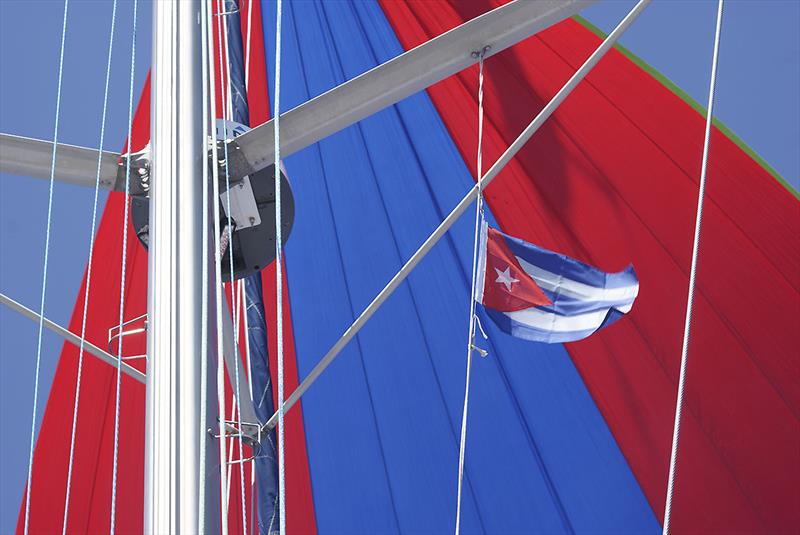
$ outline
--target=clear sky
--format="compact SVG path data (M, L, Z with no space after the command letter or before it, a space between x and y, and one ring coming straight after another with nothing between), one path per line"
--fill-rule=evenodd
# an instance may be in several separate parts
M717 93L717 116L798 189L800 182L800 2L795 0L773 1L729 0L726 4ZM63 2L0 0L0 131L52 140ZM26 476L36 350L36 324L0 306L0 490L0 533L13 532ZM621 42L704 105L707 97L716 2L656 0L623 37ZM71 1L66 46L59 141L93 147L98 145L111 2ZM36 310L39 304L47 203L47 184L43 181L0 174L0 291ZM68 323L87 258L93 193L88 189L56 183L45 315L64 326ZM108 150L119 150L126 132L128 82L130 74L132 2L119 2L106 139ZM149 66L151 5L143 0L139 6L135 79L137 96ZM601 29L609 32L635 2L621 0L600 2L583 14ZM62 342L46 331L43 342L39 418L42 413Z

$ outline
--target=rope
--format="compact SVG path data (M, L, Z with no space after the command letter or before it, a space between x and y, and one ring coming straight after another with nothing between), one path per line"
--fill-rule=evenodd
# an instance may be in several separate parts
M216 347L217 353L217 398L219 410L218 425L218 432L221 443L219 447L220 495L220 507L222 511L221 530L222 535L228 535L228 521L227 506L225 497L227 474L227 458L223 439L226 435L225 417L224 374L224 363L222 337L218 335ZM222 325L222 295L221 264L222 256L220 246L219 196L219 157L217 143L212 141L212 195L210 201L213 207L214 238L215 304L215 317L217 329ZM206 36L209 82L208 86L209 90L208 100L210 107L210 120L213 124L216 113L216 77L214 59L214 34L212 25L208 23ZM209 22L213 21L213 15L212 0L207 0L206 5L206 17Z
M279 483L279 535L286 535L285 498L285 452L284 429L284 367L282 285L282 217L281 194L280 151L280 96L282 0L277 0L276 12L276 48L275 71L274 111L275 173L275 216L276 238L275 244L276 250L275 258L276 276L277 344L277 364L278 386L277 390L278 414L278 461Z
M112 55L115 29L115 21L117 5L117 0L114 0L112 8L111 23L103 101L99 146L93 202L87 271L82 317L76 385L76 390L74 402L65 499L64 513L62 527L62 535L66 535L70 500L70 493L74 459L74 453L81 386L81 381L87 322L88 306L92 275L92 269L96 221L102 158L105 130Z
M252 15L253 9L253 1L255 0L250 0L248 9L247 24L247 40L246 45L244 62L245 90L249 87L249 74L251 42Z
M724 0L719 0L718 5L708 102L698 200L693 245L688 294L682 350L678 390L676 405L673 435L663 531L663 535L669 535L674 484L677 467L677 459L685 384L692 313L696 281L696 275L702 218L704 195L707 176L708 157L711 131L719 49Z
M224 76L225 84L224 90L225 100L225 106L223 114L223 138L226 142L224 144L226 200L228 239L232 239L233 225L231 215L230 184L228 148L227 139L227 122L232 114L230 71L227 31L227 19L223 16L218 16L218 24L220 40L220 48L219 52L221 69L225 68L220 74L220 84ZM240 406L240 393L238 335L239 331L238 310L235 304L235 291L236 285L233 281L234 268L233 255L233 246L228 246L229 267L231 280L230 286L234 304L232 312L233 320L233 341L235 405L231 420L235 420L235 408ZM241 462L239 467L243 532L247 533L246 502L244 480L244 467ZM242 439L238 438L239 459L244 459ZM238 430L241 429L241 410L239 410ZM217 5L222 8L221 0ZM224 64L223 61L223 47L224 49Z
M38 395L44 315L44 307L46 292L47 274L49 255L49 248L52 214L52 206L59 122L63 73L63 66L68 7L69 0L65 0L63 17L57 91L53 146L49 187L46 232L43 266L42 284L37 342L37 351L35 371L34 390L28 466L28 483L26 489L24 534L28 535L30 507L30 498L32 482L32 471Z
M240 295L243 296L241 305L243 310L241 312L243 317L245 333L245 355L248 383L249 395L252 404L253 400L252 371L251 361L249 335L249 324L247 311L249 307L247 303L247 297L243 279L239 281L240 287Z
M109 533L113 535L115 531L115 511L118 468L119 432L119 421L121 390L121 369L123 340L120 336L119 341L117 359L114 432L112 486L110 528ZM130 168L131 158L128 158L126 164L122 241L121 278L119 316L120 330L124 321L124 313L126 278L127 244L128 230L130 187ZM138 0L134 0L133 7L133 25L131 43L131 59L129 89L128 132L128 152L132 154L133 140L132 135L134 96L136 23L138 4Z
M479 193L476 200L475 225L474 236L469 327L467 350L466 378L460 437L456 516L455 535L459 535L460 531L461 509L465 455L469 392L470 384L472 356L474 345L476 322L476 289L477 273L480 268L477 264L479 245L480 228L483 217L483 197L481 192L482 168L482 138L484 110L483 105L484 57L489 48L485 48L477 53L479 57L478 102L478 134L477 157L477 178Z
M229 461L227 467L227 474L226 501L227 507L229 507L230 501L231 473L233 469L233 461ZM232 393L231 398L231 422L236 420L238 406L236 403L235 393ZM230 437L225 439L228 449L228 458L233 459L234 438Z
M239 280L239 292L242 297L240 306L242 307L241 312L243 317L245 336L245 355L248 383L248 389L251 405L253 405L253 398L252 375L249 335L249 326L247 310L248 309L247 298L244 282L244 280ZM251 464L250 475L250 510L251 518L250 529L251 535L253 535L256 522L255 517L255 469L253 464ZM249 39L249 31L248 33L248 41Z
M207 438L206 430L207 422L208 350L208 300L209 276L208 269L209 241L208 230L209 212L208 208L209 198L209 180L208 165L202 165L202 193L203 197L202 208L202 255L203 261L201 275L202 282L201 299L201 332L200 407L199 468L198 534L204 535L206 527L206 514L205 509L207 476L206 472L207 452ZM207 48L201 44L201 50L202 120L204 129L203 140L203 154L206 154L209 134L214 134L213 122L209 120L208 97L209 85L208 61L209 61ZM201 9L201 40L206 38L209 26L206 9Z

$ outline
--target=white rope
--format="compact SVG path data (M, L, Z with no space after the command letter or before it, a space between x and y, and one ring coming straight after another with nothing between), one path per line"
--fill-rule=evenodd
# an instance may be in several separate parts
M242 296L242 311L245 333L245 355L248 383L249 394L251 403L253 402L252 370L249 337L249 325L247 312L249 308L247 301L247 297L244 280L240 280L239 283L241 285L240 292Z
M204 535L206 527L206 485L207 439L208 367L208 301L209 275L208 271L209 245L208 227L209 217L209 189L208 184L209 180L208 165L202 165L202 219L201 230L202 234L201 303L200 400L199 472L198 534ZM207 47L201 44L201 67L203 140L202 155L207 153L209 136L214 140L214 121L209 119L208 96L209 89L208 56ZM209 26L206 9L201 9L201 41L206 38Z
M230 460L227 466L227 474L226 503L229 508L230 500L231 472L233 469L233 465ZM236 394L232 393L231 400L231 422L236 420L238 405L237 407L235 395ZM233 451L235 438L231 437L226 439L226 444L228 448L228 458L233 460Z
M87 271L82 316L76 384L71 432L64 512L62 527L62 535L66 535L67 529L70 500L70 494L74 460L74 453L81 386L81 381L87 322L88 306L91 284L96 221L102 158L107 112L108 97L112 54L115 29L115 19L118 0L114 0L112 8L111 23L104 90L99 146L93 201Z
M282 0L277 0L276 11L276 51L275 68L274 121L275 160L274 164L275 178L275 216L276 238L275 244L276 250L275 258L276 276L276 309L277 365L278 439L279 505L279 535L286 535L285 496L285 464L284 419L284 365L282 289L282 226L280 148L280 96Z
M245 90L249 89L249 74L251 43L252 14L253 10L253 4L254 0L250 0L249 4L247 22L247 39L245 51L244 65L245 75Z
M223 115L223 130L225 167L226 201L226 206L229 240L232 239L233 226L231 214L230 183L229 167L228 165L227 122L232 115L232 102L230 72L230 62L227 31L227 17L218 15L219 22L220 48L219 52L222 71L220 75L225 81L224 93L225 97L225 109ZM234 385L235 402L231 420L235 421L236 408L240 407L239 346L239 332L238 309L235 305L236 299L235 293L236 285L233 279L234 272L233 251L233 245L229 244L228 253L231 282L229 285L234 306L232 307L233 331ZM244 467L241 461L239 467L241 504L243 528L243 533L247 533L246 503L244 479ZM240 436L237 440L239 457L240 461L244 458L242 441ZM238 414L237 428L241 431L241 409ZM221 13L224 4L220 1L218 5Z
M476 205L473 254L469 328L467 348L467 357L465 391L462 415L459 456L455 534L459 535L460 531L461 509L465 455L468 408L472 356L474 345L476 322L476 284L479 267L477 263L479 248L479 241L483 210L483 197L480 192L476 199ZM483 74L485 49L479 53L478 110L477 180L480 191L482 176L482 138L484 109L483 104L483 84L484 78Z
M110 526L109 534L114 535L115 531L116 494L118 470L119 431L120 424L119 420L121 391L121 372L123 337L119 337L117 358L115 408L113 454L112 483ZM120 331L124 320L124 314L126 279L127 246L130 190L130 169L131 157L126 160L124 204L122 238L121 275L119 318ZM138 0L134 0L133 7L133 24L131 42L131 56L129 90L128 130L128 153L133 154L133 119L134 97L136 25L137 20Z
M217 398L219 410L218 427L218 432L220 439L219 451L221 530L222 535L228 535L228 515L226 499L227 459L225 444L226 429L225 420L226 415L224 390L225 385L222 335L217 334ZM215 315L217 331L222 327L222 293L220 235L219 204L219 157L215 134L212 138L212 194L210 200L213 207L214 240L215 302ZM216 115L216 77L214 61L214 41L212 0L206 0L206 17L209 22L206 35L209 82L208 86L209 90L208 100L210 107L210 121L213 125ZM212 126L211 131L216 132Z
M709 91L701 171L690 274L682 349L680 370L671 453L668 483L663 530L663 535L669 535L674 484L677 467L677 459L687 366L689 340L696 280L696 275L702 218L704 195L707 176L708 157L712 122L718 58L723 10L723 0L719 0L718 5L715 35Z
M244 280L239 280L240 289L241 303L243 320L244 324L245 355L248 383L248 389L251 405L253 405L252 372L249 337L249 324L247 312L248 309L246 289ZM250 464L250 484L251 496L250 503L250 512L251 520L250 527L251 535L254 533L255 519L255 473L254 464Z
M68 4L70 0L65 0L63 16L57 90L54 135L49 186L45 246L44 251L42 283L37 341L37 351L35 371L33 405L30 438L27 484L26 490L24 534L27 535L29 527L30 500L32 481L32 471L37 408L43 326L44 320L44 307L46 292L47 275L49 255L49 248L52 214L52 206L56 160L56 152L58 137L63 71L63 65L67 24Z

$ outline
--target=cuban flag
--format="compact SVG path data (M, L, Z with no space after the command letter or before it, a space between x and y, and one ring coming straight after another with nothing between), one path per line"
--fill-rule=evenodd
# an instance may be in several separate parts
M631 310L639 288L638 280L632 266L618 273L607 273L564 255L549 251L505 234L489 226L484 222L481 229L481 241L478 262L477 299L485 308L488 315L502 331L516 337L538 342L555 343L580 340L609 325Z

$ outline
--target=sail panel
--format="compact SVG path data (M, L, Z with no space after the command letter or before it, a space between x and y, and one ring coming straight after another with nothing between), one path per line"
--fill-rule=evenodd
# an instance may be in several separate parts
M454 527L458 440L463 394L473 222L465 216L419 266L305 396L304 413L317 522L320 533L448 532ZM285 159L299 207L286 257L300 375L305 375L470 187L472 175L427 96L421 93ZM490 329L490 358L475 361L467 452L464 528L466 532L579 532L589 530L638 533L659 531L658 523L563 346L522 343ZM378 3L292 3L285 5L282 68L282 109L297 105L403 51ZM265 23L274 20L274 5L265 4ZM274 50L274 37L267 33L267 50Z
M465 532L577 532L656 533L662 516L702 139L702 117L636 64L612 50L487 191L490 220L507 232L613 271L633 261L643 285L631 316L581 343L548 346L510 339L487 322L489 357L474 361L466 464L463 525ZM800 246L798 200L716 128L713 132L708 194L673 525L674 532L782 532L799 524L796 447L800 441L798 363L791 351L800 341L791 321L799 314ZM291 533L426 533L453 530L459 427L463 392L472 236L472 217L462 218L287 417L287 520ZM302 378L474 182L477 69L470 69L286 159L298 206L297 221L286 250L285 316L288 393ZM288 109L492 7L496 2L391 2L285 3L282 109ZM576 21L567 21L487 61L485 163L491 163L600 41ZM85 358L69 532L106 532L109 526L115 370L89 356ZM62 353L36 445L31 508L31 534L60 531L78 350L67 343ZM119 534L142 530L144 391L141 385L123 376L117 521ZM99 227L94 264L88 340L102 347L118 313L121 195L111 194ZM241 21L252 24L248 94L251 125L270 117L265 62L273 80L275 6L241 3ZM129 235L127 319L146 311L146 254ZM274 265L262 272L269 337L270 368L275 369ZM134 149L147 142L149 99L147 86L135 116ZM79 333L83 288L69 327ZM144 351L143 340L126 340L126 353ZM241 521L235 499L230 518Z
M285 440L286 476L286 524L288 532L304 535L313 535L317 532L313 504L303 418L303 404L302 399L286 416ZM270 32L274 26L274 21L263 21L260 2L241 2L239 21L243 44L242 59L246 72L247 105L249 112L249 124L254 127L270 119L270 105L264 45L264 23ZM277 407L277 390L275 386L277 365L277 346L276 329L277 311L275 261L260 273L266 323L267 351L271 375L273 402ZM285 276L286 269L284 264L283 306L285 385L287 394L299 385L288 288ZM230 49L231 56L238 54L236 49ZM264 497L256 496L260 501Z
M611 51L488 189L488 202L506 232L613 270L632 260L640 277L641 293L630 316L613 328L567 347L659 518L663 513L701 156L704 118L660 82L618 51ZM796 198L716 127L712 135L707 196L689 362L687 392L672 524L674 532L788 532L800 522L796 506L800 491L790 482L800 477L795 448L800 441L798 363L793 353L800 340L792 324L798 313L800 278L800 214ZM566 21L487 61L487 157L491 163L599 43L598 37L575 21ZM406 50L483 12L499 2L381 3ZM475 134L465 110L476 110L474 69L430 87L429 93L466 162L475 158Z
M116 382L116 369L85 352L84 356L69 510L68 533L106 533L110 524ZM35 447L30 504L29 534L60 534L62 530L79 349L65 341L58 363ZM124 194L111 192L108 198L96 235L88 309L86 340L102 348L108 347L108 330L118 324ZM116 515L117 533L141 533L143 528L144 456L144 385L123 374L121 382L119 453ZM147 255L129 225L126 265L125 321L147 313ZM133 151L142 150L149 140L150 105L148 77L135 113L133 131ZM72 333L80 333L86 282L85 275L69 325ZM146 353L145 334L126 337L123 346L124 356ZM25 496L23 492L16 533L23 533L25 518ZM143 359L128 361L133 366L144 372L145 364Z

